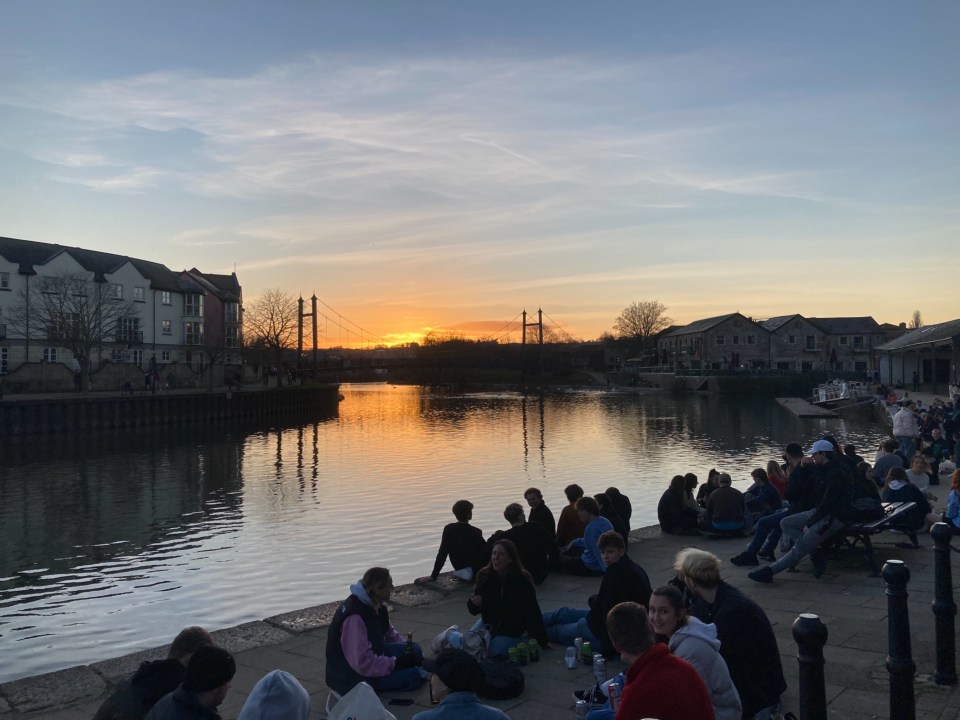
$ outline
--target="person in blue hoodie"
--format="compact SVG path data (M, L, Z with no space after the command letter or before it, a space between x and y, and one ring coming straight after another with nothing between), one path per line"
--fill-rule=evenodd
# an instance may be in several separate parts
M258 681L245 702L237 720L308 720L310 712L310 698L308 693L293 675L283 670L273 670Z
M424 668L433 671L430 681L431 702L440 702L438 707L418 713L413 716L413 720L509 720L509 716L497 709L480 703L476 693L483 688L484 680L484 673L477 660L463 650L453 649L444 651L434 659L424 661Z

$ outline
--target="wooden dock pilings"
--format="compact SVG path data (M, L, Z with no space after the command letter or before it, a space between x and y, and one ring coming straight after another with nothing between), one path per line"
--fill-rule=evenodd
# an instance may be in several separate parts
M7 437L53 434L79 433L102 430L131 429L164 426L209 426L227 422L316 417L318 412L335 408L339 399L339 385L325 385L313 387L295 387L266 390L195 392L148 395L114 395L101 397L67 396L54 398L6 400L0 403L0 436Z

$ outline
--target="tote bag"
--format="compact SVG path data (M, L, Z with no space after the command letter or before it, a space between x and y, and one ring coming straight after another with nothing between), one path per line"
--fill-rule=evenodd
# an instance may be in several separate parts
M397 718L385 708L376 693L367 682L360 682L342 697L332 689L327 697L326 708L327 720L397 720Z

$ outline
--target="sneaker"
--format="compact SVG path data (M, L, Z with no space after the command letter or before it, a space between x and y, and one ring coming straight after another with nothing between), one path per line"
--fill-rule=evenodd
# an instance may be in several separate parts
M729 560L733 565L742 566L755 566L759 565L759 561L757 555L744 551Z
M773 573L769 566L765 566L749 573L748 576L750 579L760 583L764 583L768 584L773 582Z
M603 706L607 703L607 698L596 685L595 687L585 690L578 690L573 692L575 701L584 700L589 704L596 706Z

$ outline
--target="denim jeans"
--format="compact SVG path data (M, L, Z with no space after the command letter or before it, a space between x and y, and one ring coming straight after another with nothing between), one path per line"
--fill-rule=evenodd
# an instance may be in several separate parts
M779 539L781 534L780 524L781 520L789 515L789 510L784 509L760 518L757 522L755 532L752 540L746 550L747 553L755 555L765 547L771 549L775 546Z
M899 449L906 458L908 463L912 461L913 456L916 452L916 442L914 437L898 436L895 438L898 441Z
M546 628L548 639L552 642L567 646L573 645L575 637L580 637L593 645L596 652L600 652L600 640L591 631L586 619L589 613L589 609L579 609L563 607L557 610L548 612L543 614L543 620Z
M792 548L778 560L769 566L774 575L795 565L813 550L817 548L827 539L844 528L844 524L830 518L825 518L817 522L804 532L804 526L808 519L813 516L815 510L787 517L782 521L783 539L795 540Z
M424 673L417 667L393 670L390 675L373 678L364 678L376 692L404 691L411 691L420 687L424 681ZM393 643L385 643L382 655L400 658L406 651L406 642L395 642ZM422 661L422 648L414 642L414 653L418 660Z

